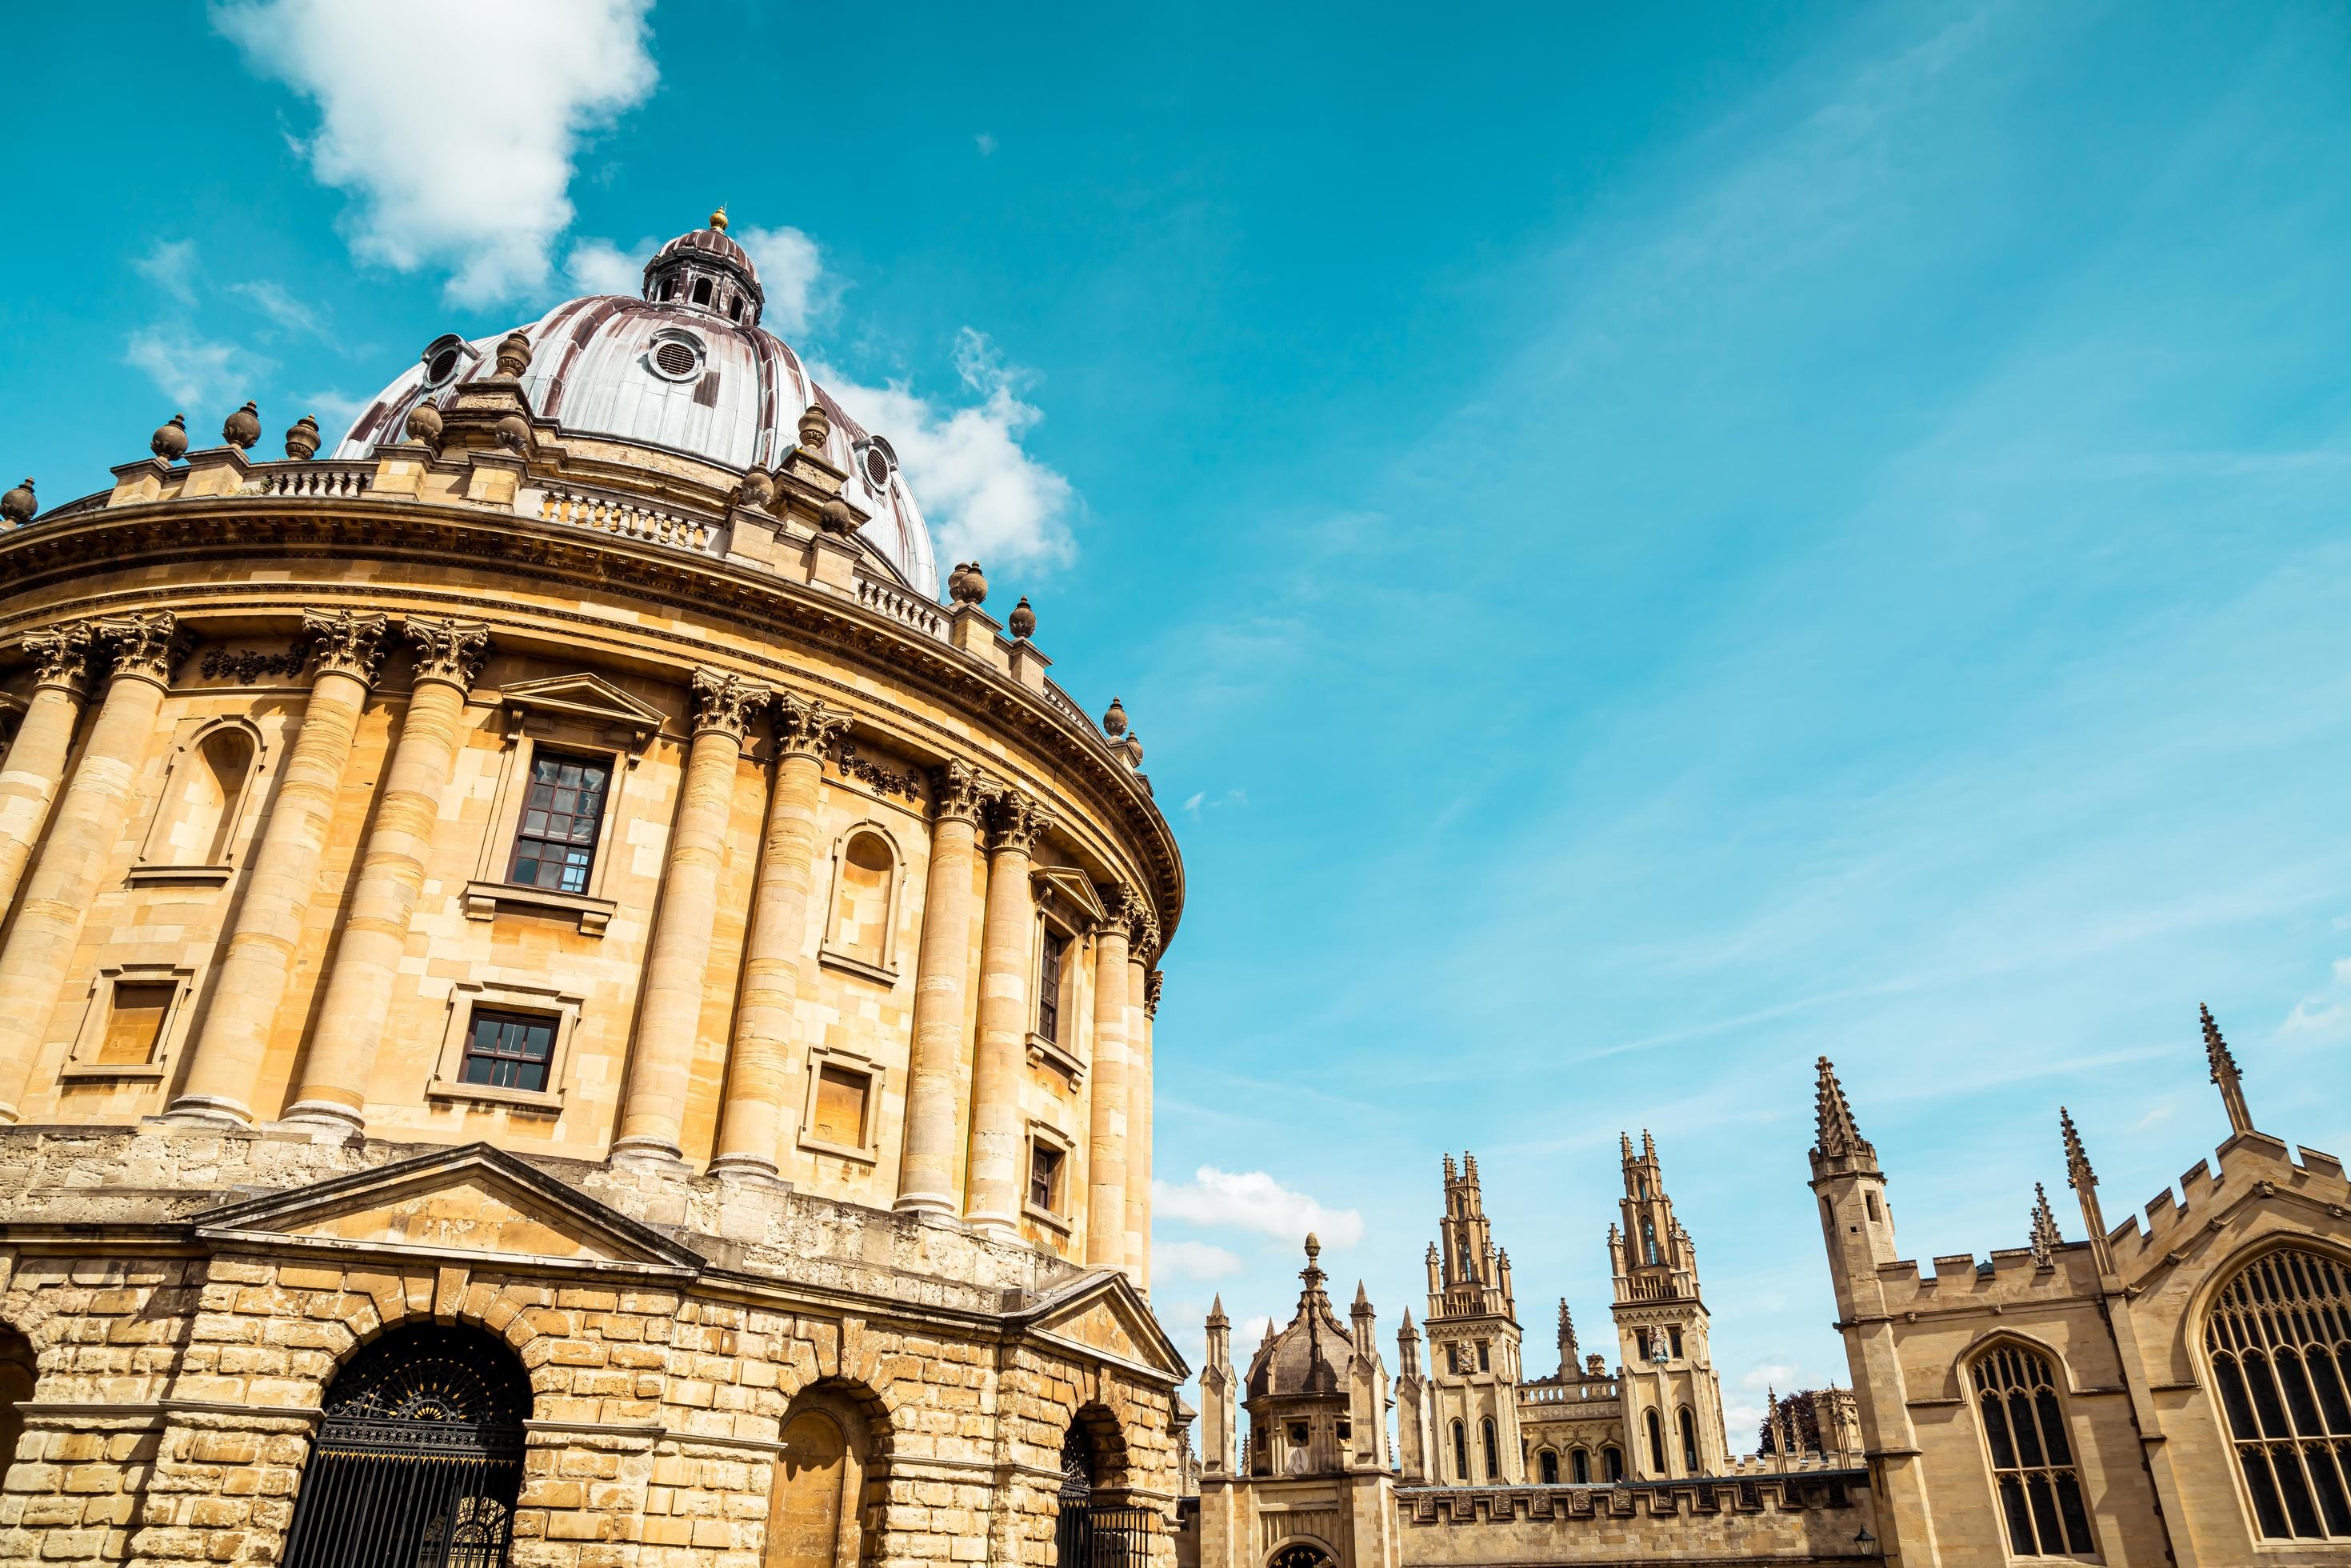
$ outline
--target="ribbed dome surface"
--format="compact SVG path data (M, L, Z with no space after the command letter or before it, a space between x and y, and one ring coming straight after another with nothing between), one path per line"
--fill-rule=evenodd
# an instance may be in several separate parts
M646 268L646 299L599 295L566 301L524 329L534 352L522 389L535 413L572 430L687 452L739 469L773 466L798 444L798 419L811 402L824 406L832 423L824 455L851 474L842 498L872 517L860 533L916 589L935 598L937 580L932 540L887 440L872 436L810 378L793 349L756 324L762 301L754 264L737 243L716 227L690 232L665 246ZM494 374L497 332L466 342L452 337L434 342L418 363L375 397L343 438L335 456L363 458L379 444L401 440L409 413L423 400L440 400L459 382ZM674 297L654 298L666 286Z

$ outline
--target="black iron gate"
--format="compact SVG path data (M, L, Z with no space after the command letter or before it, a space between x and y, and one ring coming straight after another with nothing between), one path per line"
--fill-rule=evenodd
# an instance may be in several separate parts
M424 1325L388 1334L345 1367L327 1392L325 1421L305 1470L287 1554L286 1568L504 1568L522 1469L523 1423L530 1408L528 1381L507 1347L475 1330Z
M1061 1460L1062 1475L1056 1527L1056 1568L1148 1568L1150 1537L1158 1531L1160 1517L1149 1509L1113 1506L1094 1501L1091 1448L1082 1430L1074 1424L1066 1438Z

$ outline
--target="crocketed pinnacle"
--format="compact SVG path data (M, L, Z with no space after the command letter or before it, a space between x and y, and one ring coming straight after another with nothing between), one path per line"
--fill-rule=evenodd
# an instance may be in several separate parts
M2085 1184L2095 1188L2096 1179L2075 1126L2071 1118L2069 1109L2061 1105L2061 1127L2067 1165L2068 1185L2079 1191Z
M1823 1055L1817 1060L1815 1158L1821 1160L1851 1160L1876 1169L1875 1147L1860 1135L1848 1101L1829 1058Z
M2234 1134L2254 1131L2243 1093L2239 1068L2208 1007L2199 1003L2200 1022L2210 1071L2210 1081L2219 1088Z
M2044 1266L2053 1264L2054 1249L2062 1244L2063 1238L2043 1183L2035 1183L2036 1200L2032 1214L2030 1245L2037 1262Z
M1214 1296L1210 1312L1207 1320L1207 1327L1229 1327L1229 1321L1222 1305L1220 1291Z

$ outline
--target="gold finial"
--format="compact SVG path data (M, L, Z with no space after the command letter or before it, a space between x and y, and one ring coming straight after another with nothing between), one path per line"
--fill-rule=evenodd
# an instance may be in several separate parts
M728 221L726 205L722 204L712 214L709 220L709 227L721 232L726 231Z

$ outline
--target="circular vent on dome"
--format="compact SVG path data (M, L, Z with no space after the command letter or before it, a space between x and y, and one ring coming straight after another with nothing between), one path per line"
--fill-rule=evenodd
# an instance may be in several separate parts
M693 376L701 365L701 355L695 344L680 339L669 339L658 342L653 350L652 358L653 369L669 379L682 381Z
M865 471L871 486L877 490L886 486L889 476L889 466L887 459L878 449L869 448L864 456Z
M465 342L453 334L445 334L427 346L421 356L423 366L423 386L428 390L436 390L454 380L463 366Z

